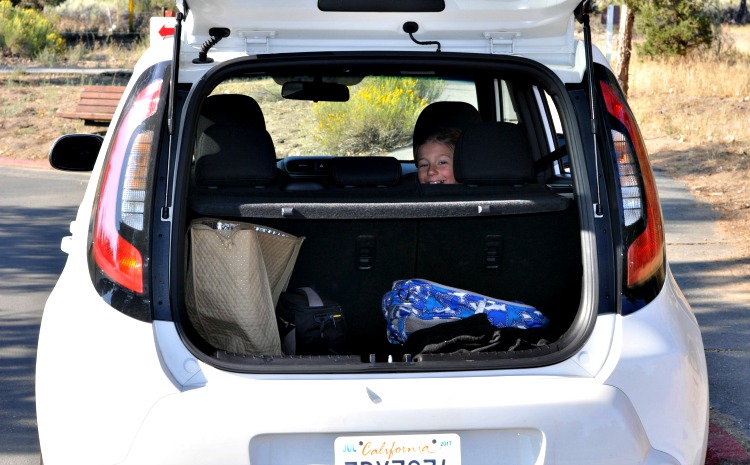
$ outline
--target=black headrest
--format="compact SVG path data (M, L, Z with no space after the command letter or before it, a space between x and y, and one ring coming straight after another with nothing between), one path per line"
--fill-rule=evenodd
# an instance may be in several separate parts
M534 172L529 143L521 126L517 124L502 122L488 122L467 127L458 141L454 157L454 174L458 182L470 185L514 185L527 183L534 179Z
M348 157L340 157L332 159L330 165L330 173L334 184L341 187L390 187L398 184L401 178L401 168L400 163L395 157L377 156L352 156Z
M271 137L265 129L257 128L245 128L240 130L234 125L215 124L206 129L199 137L196 149L195 177L197 185L215 187L242 186L266 186L274 183L276 179L276 158L274 146Z
M418 147L432 134L441 128L452 128L462 131L469 125L481 122L481 116L476 108L472 105L466 102L458 101L443 101L431 103L423 109L416 122L413 134L413 145L415 154Z
M265 120L261 109L257 102L251 97L240 94L217 94L207 97L201 110L198 131L198 135L213 124L221 122L231 122L238 125L248 127L257 127L265 129Z

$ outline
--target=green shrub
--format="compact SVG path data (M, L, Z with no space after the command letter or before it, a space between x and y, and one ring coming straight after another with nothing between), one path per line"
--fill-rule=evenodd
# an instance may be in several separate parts
M636 27L640 33L646 38L638 50L646 56L684 56L694 49L711 46L714 37L713 16L703 0L653 0L643 2L636 18Z
M34 58L44 50L53 54L62 54L65 50L65 42L55 31L53 24L38 11L30 9L13 7L9 0L0 0L0 45L4 53L14 54L26 58Z
M332 154L351 155L387 152L409 143L416 119L423 108L443 91L444 85L443 81L429 80L418 80L411 78L374 77L363 80L359 85L352 88L349 102L319 102L314 105L314 113L318 128L317 138L319 143Z

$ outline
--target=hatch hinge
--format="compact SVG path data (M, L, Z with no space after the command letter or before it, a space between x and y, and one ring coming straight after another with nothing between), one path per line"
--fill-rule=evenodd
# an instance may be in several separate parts
M273 31L239 31L238 33L239 37L244 38L245 42L246 53L249 55L265 54L270 53L269 40L275 38L277 32Z
M517 32L484 32L483 34L485 38L489 40L491 54L515 54L514 45L514 40L522 35Z

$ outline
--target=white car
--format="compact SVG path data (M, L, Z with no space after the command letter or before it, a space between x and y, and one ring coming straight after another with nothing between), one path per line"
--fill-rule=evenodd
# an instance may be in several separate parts
M576 0L510 2L499 0L209 0L178 3L173 36L157 36L138 63L106 136L66 135L51 148L50 163L60 169L93 170L88 189L62 248L70 257L44 309L38 348L36 398L41 450L45 464L339 464L576 464L704 464L708 429L707 372L699 326L668 267L659 199L640 131L608 63L591 43L587 9ZM443 151L430 158L426 143Z

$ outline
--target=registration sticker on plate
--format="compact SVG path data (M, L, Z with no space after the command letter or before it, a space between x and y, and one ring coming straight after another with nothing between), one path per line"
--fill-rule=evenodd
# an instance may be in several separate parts
M461 461L460 438L456 433L444 434L391 435L369 436L346 436L336 438L334 445L335 449L335 465L460 465Z

